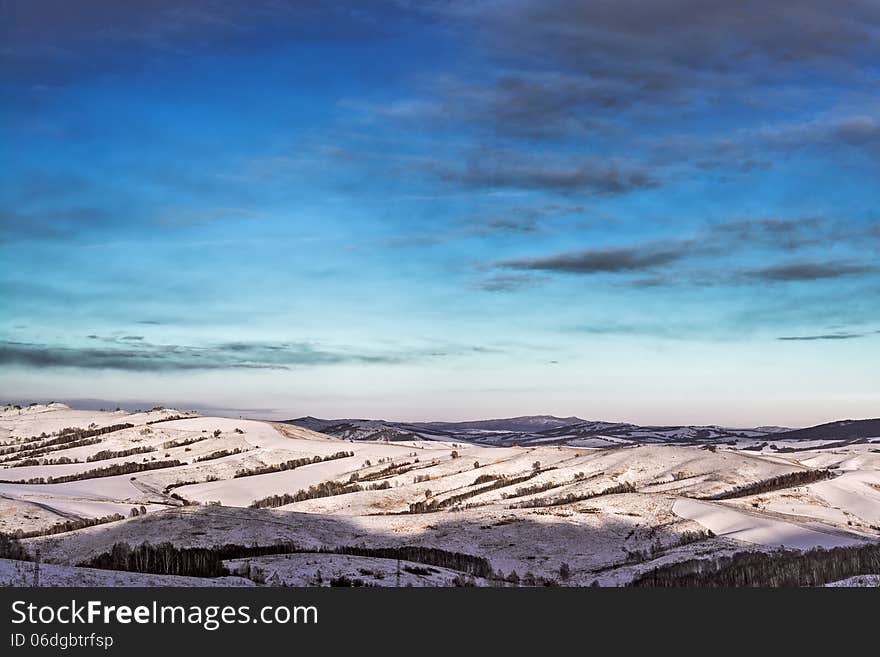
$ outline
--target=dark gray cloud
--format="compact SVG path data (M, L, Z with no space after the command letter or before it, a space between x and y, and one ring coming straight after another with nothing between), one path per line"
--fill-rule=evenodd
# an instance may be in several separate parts
M464 124L498 136L536 138L602 138L623 114L664 116L673 111L693 113L709 105L767 106L775 86L797 87L797 69L809 65L810 79L864 86L871 78L865 75L880 55L880 6L872 0L851 0L843 10L824 0L788 0L768 4L754 0L733 3L722 0L670 0L649 4L639 0L588 3L581 0L511 0L498 2L426 3L414 6L453 21L463 38L474 42L496 65L494 77L476 81L445 75L431 81L418 97L371 107L374 114L435 130ZM858 121L838 127L840 139L863 140L874 127ZM766 159L749 155L737 159L743 171L771 165ZM729 155L706 153L698 165L715 168L729 160Z
M639 166L612 160L571 161L560 158L537 159L522 152L492 151L483 150L471 155L464 167L447 162L434 162L428 168L440 179L470 188L534 190L568 193L581 193L597 195L616 195L639 190L656 188L661 184L654 172Z
M798 336L782 336L777 338L777 340L784 341L813 341L836 340L845 340L861 338L866 336L868 334L862 333L831 333L827 334L808 335Z
M770 282L813 281L828 279L834 279L876 272L878 267L861 263L845 262L801 262L795 263L775 265L767 267L749 270L743 272L747 277Z
M568 251L538 256L507 259L487 263L490 268L588 275L606 273L641 274L617 280L614 284L639 289L682 286L699 287L735 286L765 282L811 282L848 277L854 278L880 272L880 267L867 261L851 260L825 260L786 262L748 269L736 265L736 257L762 247L769 253L779 253L826 250L837 247L851 249L869 236L875 224L808 216L788 218L759 218L739 219L711 225L689 236L678 240L656 241L617 247ZM725 266L719 266L719 259L732 258ZM710 262L705 259L708 255L714 256ZM507 289L503 279L500 286Z
M93 0L73 6L64 0L41 0L37 2L2 2L3 19L0 23L0 40L4 45L0 66L0 74L5 79L18 79L49 84L62 84L73 78L123 71L139 65L134 55L146 55L152 66L172 66L209 48L221 48L227 51L268 47L279 44L315 40L360 41L388 37L397 23L381 17L402 16L409 12L393 3L382 5L380 13L366 9L359 3L325 3L318 0L255 0L247 2L229 2L222 0L152 0L146 3Z
M636 88L613 81L595 81L554 71L540 73L522 71L512 74L506 74L487 84L478 84L445 75L423 92L428 100L394 101L388 103L355 107L406 126L435 130L450 129L465 124L499 136L514 136L528 138L552 138L594 134L609 125L588 108L595 106L605 109L616 109L631 103L640 91Z
M668 337L683 337L687 332L680 327L655 325L651 324L628 324L611 321L593 325L583 325L573 328L574 332L595 336L614 335L639 336Z
M184 371L249 369L260 370L286 370L298 368L345 364L380 364L390 365L478 353L498 353L497 349L479 346L454 344L431 345L408 348L361 350L346 346L324 347L306 342L265 342L231 341L201 346L148 343L141 336L105 337L91 335L90 339L102 341L100 346L77 346L0 340L0 366L17 366L37 369L48 368L74 368L88 370L110 370L140 372L179 372Z
M627 247L585 250L560 253L539 257L505 260L497 262L497 266L510 269L587 274L623 272L635 272L651 269L676 262L694 254L697 250L690 242L669 244L658 243Z
M489 292L511 292L539 285L542 279L533 275L525 274L495 274L483 278L476 282L474 286L478 289Z
M204 347L173 345L155 345L139 341L135 344L97 348L0 341L0 365L45 368L61 367L100 370L119 370L139 372L150 372L236 369L289 369L299 366L311 366L353 363L393 364L416 358L420 354L392 353L365 354L343 349L325 349L306 343L260 343L230 342Z
M636 289L647 289L673 286L683 281L677 277L665 275L653 275L651 276L645 276L629 280L622 284L628 287Z
M538 215L534 214L525 213L523 214L509 214L489 217L472 227L473 232L481 234L520 233L533 233L538 231L540 227Z
M831 147L848 147L880 157L880 117L872 115L859 115L827 118L799 124L779 126L761 131L759 135L770 146L787 149L796 149L812 147L826 148Z
M880 121L879 117L861 115L836 120L827 127L828 133L832 141L857 146L868 144L875 146L880 146Z
M0 208L0 242L10 242L24 240L56 241L67 240L86 231L107 229L119 221L119 215L106 208L98 207L60 207L47 209L26 211ZM51 195L45 198L55 198Z
M714 225L709 228L710 239L716 240L725 248L736 248L761 246L784 250L796 250L812 246L826 246L848 240L862 238L864 231L859 224L852 222L844 222L820 216L800 216L798 217L772 217L742 218Z
M567 217L583 215L587 210L583 205L563 205L551 204L547 205L509 207L493 213L469 217L461 220L465 233L487 236L512 233L535 233L540 231L544 228L547 221L558 217Z
M457 122L484 128L490 133L519 137L600 137L626 113L657 118L672 111L692 113L711 105L766 105L781 82L789 88L819 80L863 86L872 79L866 74L880 55L880 6L873 0L851 0L844 9L824 0L788 0L777 2L706 0L587 2L580 0L513 0L464 3L430 3L429 9L456 23L499 64L495 78L474 82L446 77L440 79L417 100L388 106L394 118L430 120L434 126ZM840 138L861 140L869 125L841 126ZM745 168L769 166L768 160L747 155L738 163ZM809 66L809 82L799 82L797 70ZM717 167L714 155L705 163ZM787 105L791 99L775 99Z
M577 0L544 0L540 2L487 2L464 6L444 6L446 11L479 24L488 42L505 53L523 53L538 62L546 62L587 73L600 79L622 79L641 84L645 91L698 82L700 74L735 77L740 66L751 65L760 73L760 67L772 64L783 66L805 61L826 64L842 59L857 61L879 52L880 8L874 0L851 0L844 11L837 5L820 0L796 0L767 3L754 0L732 3L721 0L670 0L660 3L645 3L638 0L619 0L615 2L584 2Z

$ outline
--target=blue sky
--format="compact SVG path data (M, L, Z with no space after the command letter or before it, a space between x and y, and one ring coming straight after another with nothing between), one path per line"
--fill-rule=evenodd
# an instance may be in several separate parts
M545 413L643 422L805 425L833 419L878 416L880 336L880 9L873 1L772 3L675 0L650 6L637 2L196 2L122 3L96 0L74 10L65 1L0 2L0 224L0 396L8 400L63 399L172 404L275 417L302 415L453 419Z

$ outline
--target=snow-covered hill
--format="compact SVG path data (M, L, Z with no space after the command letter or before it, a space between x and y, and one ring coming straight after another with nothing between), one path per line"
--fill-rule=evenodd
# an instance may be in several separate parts
M194 415L163 408L140 413L76 410L54 405L0 408L0 557L16 560L0 567L0 583L27 585L35 571L22 557L41 551L45 584L122 585L196 584L206 576L212 584L371 585L621 585L665 565L750 551L771 554L781 547L807 551L818 548L857 551L880 540L880 440L829 448L824 440L765 440L767 434L713 427L651 427L547 417L464 423L399 424L365 420L329 421L307 418L309 426ZM117 573L107 568L137 569L124 560L127 550L177 551L186 547L207 550L199 565L162 573ZM867 573L835 569L824 582ZM179 564L180 560L162 558L154 563Z

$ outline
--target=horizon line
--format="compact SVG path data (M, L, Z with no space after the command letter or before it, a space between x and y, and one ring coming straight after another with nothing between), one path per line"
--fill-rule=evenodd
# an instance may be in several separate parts
M296 413L284 413L284 409L268 408L240 408L211 406L203 403L177 403L137 400L112 400L92 398L21 398L14 400L4 400L3 405L21 406L56 403L64 404L74 410L124 410L130 412L158 407L175 410L194 412L200 415L277 422L283 422L310 417L319 420L341 420L382 422L404 424L462 424L523 418L546 417L562 420L573 418L585 422L605 422L613 424L625 424L644 427L714 426L732 429L752 429L764 427L773 427L789 429L800 429L838 422L880 419L880 417L837 417L817 423L796 425L767 423L745 424L727 424L708 422L691 422L669 423L639 422L624 420L594 419L583 418L575 414L563 416L550 413L538 413L518 415L485 417L460 420L403 420L380 417L357 417L353 416L319 417L308 414L290 417ZM258 416L262 413L282 416L287 419L275 419Z

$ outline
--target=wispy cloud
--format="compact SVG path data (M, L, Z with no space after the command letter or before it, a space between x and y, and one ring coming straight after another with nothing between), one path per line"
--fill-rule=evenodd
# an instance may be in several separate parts
M743 273L746 277L772 282L816 281L827 279L834 279L876 272L876 266L853 262L798 262L748 270Z
M97 347L0 340L0 366L18 366L32 368L75 368L87 370L111 370L141 372L164 372L235 369L280 370L345 364L392 365L480 353L498 353L496 348L478 345L465 345L446 343L394 348L360 349L344 345L323 345L306 342L255 342L247 341L225 342L197 346L168 344L155 344L145 341L142 336L103 337L95 334L86 337L101 344Z
M669 264L694 254L696 249L692 244L685 242L673 244L648 244L636 246L565 252L538 257L503 260L496 263L498 267L510 269L587 274L643 271Z
M146 5L105 0L91 0L72 14L64 0L44 0L39 7L31 3L21 4L8 19L12 28L5 31L4 55L0 67L4 75L62 82L78 77L123 70L132 65L131 57L95 56L113 51L139 54L160 61L166 58L176 60L213 47L222 47L228 52L311 38L331 24L333 37L357 41L393 32L394 20L380 21L376 12L366 11L358 4L345 2L330 5L312 0L293 2L258 0L244 3L195 0L182 4L176 0L155 0ZM387 3L380 14L388 18L400 13L394 3Z
M827 334L793 336L782 336L777 338L777 340L784 341L813 341L836 340L845 340L862 338L870 334L862 333L829 333Z
M770 146L787 149L796 149L814 146L829 147L847 147L880 156L880 117L869 114L858 114L849 116L822 118L795 124L787 124L763 130L760 134Z
M790 250L825 244L843 237L840 225L823 217L811 216L799 217L772 217L740 218L713 225L708 229L712 238L724 244L725 248L731 247L738 248L761 246Z
M527 274L493 274L480 279L474 283L474 287L481 290L489 292L511 292L537 286L543 281L540 277Z
M169 226L203 225L225 220L238 219L252 219L257 216L253 211L245 208L231 207L206 207L202 208L172 209L162 211L156 220L160 225Z
M32 240L49 241L60 241L69 240L85 231L94 230L106 230L119 220L119 216L108 208L96 207L73 206L60 203L58 207L35 210L18 210L0 209L0 242L28 241Z
M656 173L644 167L619 160L605 159L574 160L558 157L540 159L523 152L481 150L470 155L463 166L455 162L434 160L426 163L427 170L442 180L471 188L535 190L562 193L578 192L594 195L617 195L635 191L656 188L662 183Z
M490 2L463 6L441 4L443 12L482 26L490 46L508 55L527 55L549 66L588 73L595 78L639 85L646 95L668 94L681 87L711 89L729 85L745 73L767 76L767 66L786 67L805 60L826 68L850 56L880 52L875 36L880 28L880 10L872 0L853 0L844 11L821 0L763 5L756 3L731 3L720 0L676 0L650 5L634 0L605 3L580 2L576 0L546 0L542 2Z
M465 218L460 221L463 227L463 236L476 235L488 237L509 234L528 234L540 232L550 220L561 217L581 216L587 212L587 207L580 205L541 204L543 205L527 206L523 205L500 209L490 214L477 215Z
M353 350L321 348L307 343L267 343L231 342L203 347L176 345L154 345L137 340L135 344L96 348L4 341L0 343L0 365L13 365L37 368L62 367L101 370L121 370L138 372L237 369L289 369L299 366L313 366L346 363L398 363L415 358L416 354L394 353L360 353Z

